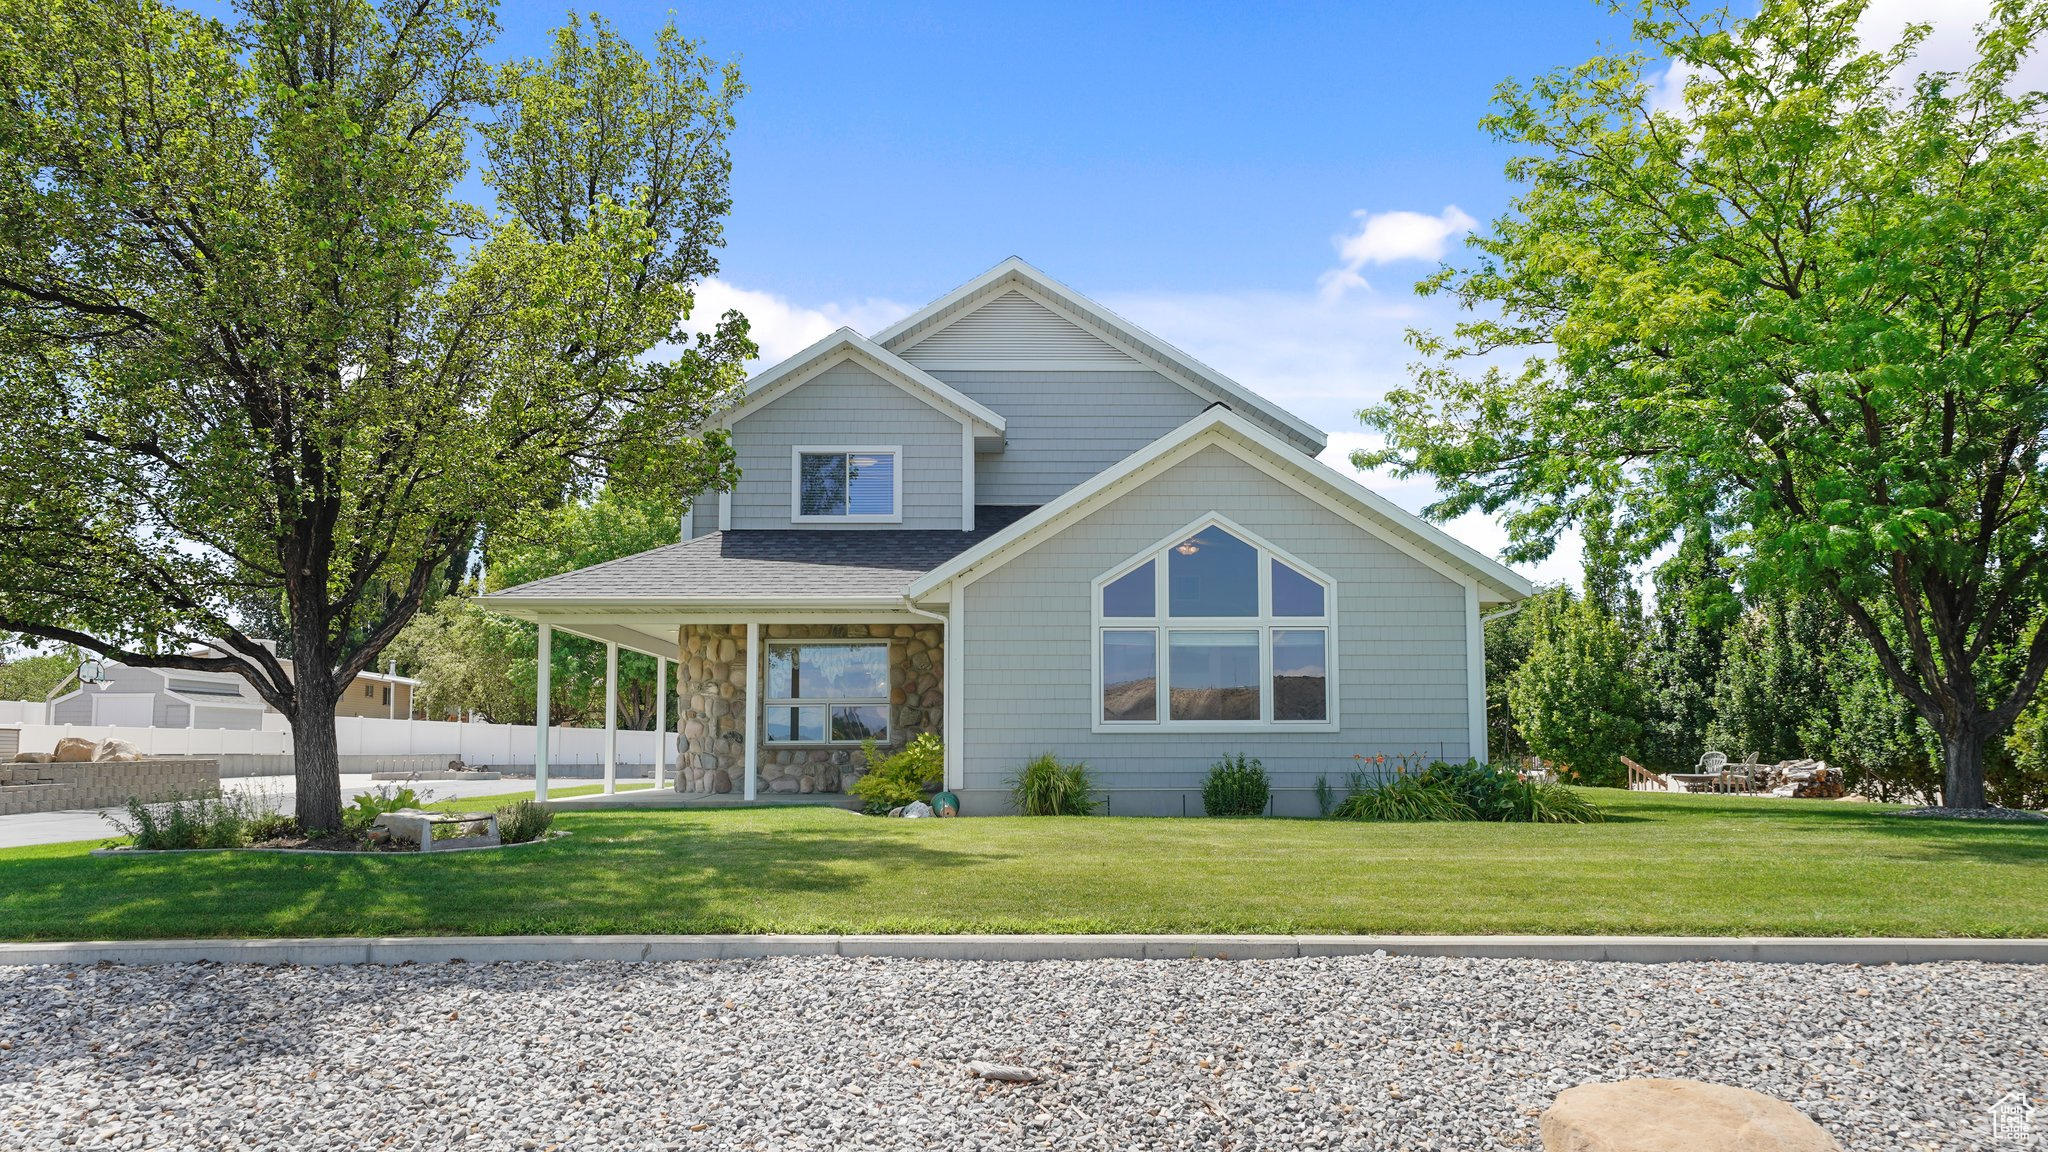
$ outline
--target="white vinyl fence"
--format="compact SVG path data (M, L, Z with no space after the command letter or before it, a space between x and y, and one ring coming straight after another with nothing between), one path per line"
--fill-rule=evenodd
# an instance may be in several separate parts
M534 726L357 717L337 717L338 748L345 770L360 769L363 761L391 758L459 760L474 766L531 766L535 760L536 739ZM19 728L22 751L50 751L58 740L67 736L128 741L149 755L288 758L292 750L289 730L255 731L114 726L104 727L9 722L0 716L0 724ZM555 726L550 733L550 765L598 765L604 760L604 730ZM618 763L652 765L656 743L653 731L618 731Z
M23 724L42 724L47 721L49 706L41 701L0 699L0 725L12 726Z

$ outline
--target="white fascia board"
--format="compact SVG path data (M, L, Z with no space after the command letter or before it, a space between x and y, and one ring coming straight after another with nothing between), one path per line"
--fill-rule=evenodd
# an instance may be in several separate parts
M738 420L844 360L862 361L883 379L973 429L978 436L1000 437L1006 430L1006 418L852 330L844 326L748 381L746 397L711 420L709 426L729 429Z
M769 594L735 597L646 596L642 597L523 596L507 597L498 594L479 597L479 602L490 611L520 619L557 624L580 617L621 613L650 619L673 614L700 616L715 613L743 613L765 611L904 611L903 597L897 594L852 596L789 595Z
M1313 457L1328 445L1325 432L1048 275L1014 255L918 311L875 334L873 343L891 349L915 330L979 300L1005 281L1013 281L1045 304L1081 322L1081 327L1135 358L1167 370L1167 374L1181 378L1184 385L1192 380L1211 395L1261 413L1302 439L1301 449Z
M1234 453L1295 490L1344 516L1366 531L1459 584L1491 584L1497 601L1517 600L1533 594L1533 586L1525 578L1402 509L1370 489L1301 454L1290 445L1227 408L1213 408L913 582L904 595L915 603L949 582L1003 562L1012 551L1027 547L1131 487L1212 445L1238 448Z

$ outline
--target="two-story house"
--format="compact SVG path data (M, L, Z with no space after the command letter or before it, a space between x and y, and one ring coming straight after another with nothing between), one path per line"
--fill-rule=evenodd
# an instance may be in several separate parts
M722 415L741 469L735 487L697 500L680 543L505 590L486 600L498 611L557 628L679 662L679 789L756 796L843 790L869 737L890 748L925 730L943 735L947 782L970 815L1007 810L1007 778L1042 751L1090 763L1115 814L1200 812L1199 786L1213 760L1236 751L1259 758L1273 777L1278 812L1312 812L1316 777L1340 783L1359 756L1485 757L1482 613L1530 594L1526 580L1317 460L1324 433L1013 258L870 338L844 328L750 380L743 400Z

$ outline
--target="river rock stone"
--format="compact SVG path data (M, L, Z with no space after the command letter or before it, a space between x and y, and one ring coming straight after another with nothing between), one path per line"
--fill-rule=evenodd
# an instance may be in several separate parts
M1688 1080L1636 1079L1581 1085L1561 1092L1540 1119L1544 1152L1842 1152L1840 1145L1811 1119L1788 1104L1748 1089Z

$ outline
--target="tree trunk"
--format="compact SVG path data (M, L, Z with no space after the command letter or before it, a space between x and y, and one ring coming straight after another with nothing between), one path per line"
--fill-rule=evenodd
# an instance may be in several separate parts
M1986 808L1983 756L1987 735L1979 725L1966 720L1954 731L1942 733L1944 764L1943 806L1953 808Z
M341 797L334 697L327 684L325 668L303 668L296 685L297 711L292 718L296 811L302 829L334 832L341 829Z

